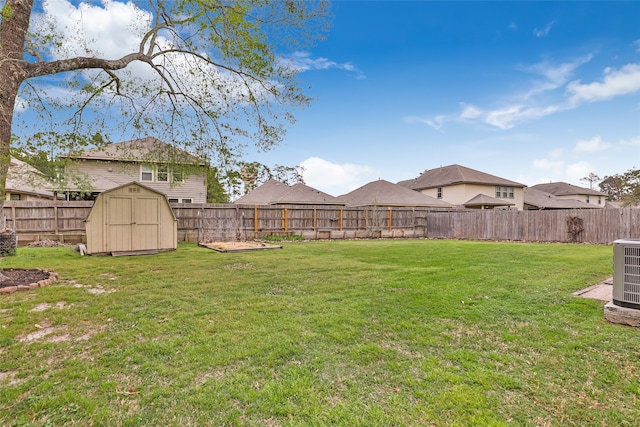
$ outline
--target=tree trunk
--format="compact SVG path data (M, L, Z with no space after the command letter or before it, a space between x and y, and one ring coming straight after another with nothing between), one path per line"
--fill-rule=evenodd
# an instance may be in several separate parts
M0 24L0 214L5 198L6 178L10 162L10 153L12 129L12 123L16 98L21 84L26 79L24 55L24 48L33 4L33 0L6 0L2 12L2 20Z

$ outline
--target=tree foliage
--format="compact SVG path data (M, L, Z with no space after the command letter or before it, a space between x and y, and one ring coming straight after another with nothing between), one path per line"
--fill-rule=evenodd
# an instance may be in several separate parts
M640 169L632 168L622 174L617 174L609 176L605 176L599 185L601 191L607 194L608 200L622 202L624 206L634 206L640 204Z
M587 176L580 179L581 182L584 182L589 184L589 188L592 189L594 184L601 180L601 179L596 173L592 172L590 172Z
M100 3L90 0L75 7L65 1L5 0L2 9L0 27L0 180L3 191L13 131L23 141L37 141L46 152L76 150L110 141L152 136L207 158L221 168L232 169L250 145L265 151L282 140L288 125L294 122L293 112L311 102L298 85L296 68L291 59L295 52L322 38L329 20L328 4L323 1L265 0L154 0L123 3L115 1ZM123 33L96 35L85 20L92 12L109 9L122 21ZM48 139L31 138L33 134L50 135ZM100 140L92 138L97 134L108 136ZM68 14L60 13L60 7L67 7Z

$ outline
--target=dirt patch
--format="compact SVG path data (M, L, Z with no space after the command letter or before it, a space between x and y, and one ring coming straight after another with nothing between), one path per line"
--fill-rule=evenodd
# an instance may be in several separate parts
M28 285L44 280L50 279L51 274L48 270L34 269L0 269L0 288L11 287L15 286ZM3 274L7 278L5 279L1 278Z
M199 245L215 251L224 253L231 252L237 252L261 250L270 249L282 249L282 246L269 244L263 242L249 241L244 242L200 242Z

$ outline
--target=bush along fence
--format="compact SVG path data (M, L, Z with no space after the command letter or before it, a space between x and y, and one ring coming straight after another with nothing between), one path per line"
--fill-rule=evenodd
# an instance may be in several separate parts
M171 204L178 221L178 239L186 241L215 241L248 240L270 236L300 236L305 239L404 238L425 238L526 241L539 242L610 243L617 239L640 238L640 208L530 211L484 210L437 210L393 207L345 208L330 206L256 206L225 204ZM14 230L18 236L18 244L23 245L35 240L49 239L72 243L85 242L85 223L94 202L8 201L3 205L7 228Z

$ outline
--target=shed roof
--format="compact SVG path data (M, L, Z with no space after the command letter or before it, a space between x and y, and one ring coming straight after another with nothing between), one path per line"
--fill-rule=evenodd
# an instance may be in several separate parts
M454 206L446 202L396 184L383 180L377 180L364 185L344 195L338 196L338 199L345 202L348 206L391 206L414 207L424 207L445 208Z
M74 152L59 157L77 159L134 162L165 163L190 164L205 165L204 161L185 150L159 140L153 137L147 137L138 139L116 143L109 144L103 147Z
M520 183L502 178L476 170L456 164L432 169L426 171L416 178L411 180L400 181L398 184L414 190L418 190L458 184L480 184L523 187L526 185Z
M599 207L579 200L559 198L553 194L531 187L524 188L524 204L540 209L578 209L591 208L598 209Z
M531 188L549 193L558 196L590 195L602 196L606 196L606 193L591 189L577 186L563 182L551 182L549 183L538 184L531 187Z
M344 203L333 196L301 183L290 186L273 179L271 179L266 182L235 201L235 204L269 205L278 204L311 204L320 205L324 204L335 205L344 205Z
M513 206L516 204L502 199L498 199L484 194L478 194L468 201L464 203L464 207L483 206Z

